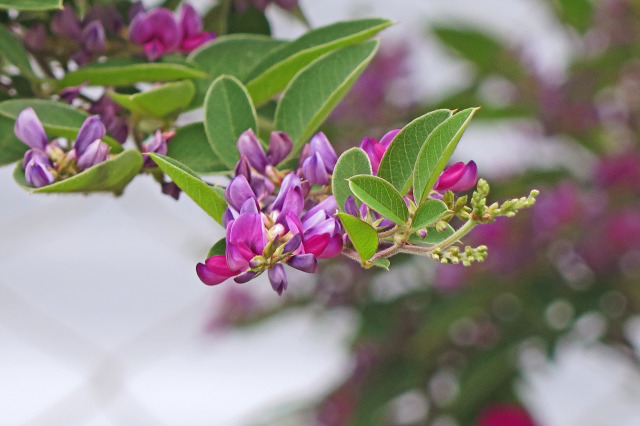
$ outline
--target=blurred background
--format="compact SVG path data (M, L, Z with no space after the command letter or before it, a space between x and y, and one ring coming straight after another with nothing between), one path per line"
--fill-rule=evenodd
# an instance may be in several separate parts
M366 271L346 258L324 263L318 276L292 275L288 292L279 298L264 280L207 288L196 278L195 265L223 232L186 196L178 202L159 193L151 178L137 178L120 199L104 196L30 196L12 183L10 166L0 172L0 425L470 425L493 426L640 425L640 198L640 2L633 0L489 0L467 1L299 0L300 8L313 28L353 17L380 16L397 22L383 33L380 53L323 129L340 151L358 144L364 136L378 137L431 109L483 106L453 155L456 161L476 160L481 176L491 181L495 201L521 195L536 187L542 191L536 206L513 219L477 228L468 238L489 245L488 262L468 268L398 257L389 272ZM293 38L307 31L299 19L273 4L265 9L274 37ZM204 13L214 2L200 1L192 3Z

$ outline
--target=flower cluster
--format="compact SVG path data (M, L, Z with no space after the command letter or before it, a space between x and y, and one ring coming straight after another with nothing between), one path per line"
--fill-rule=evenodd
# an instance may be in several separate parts
M49 141L42 124L35 111L31 108L27 108L20 113L15 124L14 130L16 137L31 148L25 153L22 164L27 182L34 187L42 187L76 174L108 159L110 147L102 141L106 133L105 127L97 116L88 117L81 127L71 149L65 150L58 140Z
M201 45L215 38L216 33L203 31L203 24L201 18L192 6L183 3L177 18L168 8L158 8L145 12L141 11L134 16L129 29L129 39L133 42L143 46L145 54L150 61L154 61L167 53L176 51L187 53L192 51Z
M243 283L267 271L273 289L280 294L288 287L284 264L311 274L317 272L317 259L337 256L342 251L343 241L341 225L334 216L337 209L335 199L324 189L311 191L313 181L318 179L327 182L338 158L323 133L317 134L305 148L308 156L297 169L283 175L274 167L285 159L292 149L291 139L283 132L272 132L267 153L262 148L259 141L252 131L248 130L241 135L237 144L241 157L235 170L235 176L226 188L225 196L229 205L223 217L223 223L227 229L225 253L212 256L196 267L198 275L205 284L214 285L233 277L236 282Z

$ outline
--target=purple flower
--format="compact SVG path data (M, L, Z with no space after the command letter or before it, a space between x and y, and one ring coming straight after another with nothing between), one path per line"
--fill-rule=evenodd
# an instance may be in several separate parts
M182 35L179 26L172 12L165 8L157 8L147 12L137 14L134 18L129 29L129 37L131 41L137 44L143 45L146 56L151 61L155 61L165 53L176 50L180 46Z
M104 50L105 46L105 33L104 28L101 22L97 20L94 20L87 25L84 29L82 33L82 40L84 49L90 52L100 52Z
M118 142L123 143L125 142L128 136L128 126L126 117L121 115L122 111L122 108L112 100L109 96L105 94L97 101L93 103L89 111L90 113L99 115L101 120L109 132Z
M54 182L55 178L54 174L51 171L52 165L46 153L36 148L34 148L26 152L23 162L23 168L25 171L25 177L28 183L35 187L40 187L48 185Z
M194 50L203 44L214 39L217 35L213 32L206 32L202 31L203 28L202 19L191 5L184 3L180 11L179 20L180 27L182 31L182 40L180 46L180 50L183 52L188 53Z
M65 5L64 9L56 13L52 19L51 24L51 30L53 34L73 40L79 44L80 48L75 52L71 54L71 58L79 65L83 65L91 60L94 53L103 51L105 47L105 30L102 22L98 19L87 20L85 26L76 15L71 6Z
M94 4L84 17L84 22L91 22L97 20L100 22L105 30L112 34L118 34L123 27L124 23L121 15L113 5L103 4Z
M82 29L80 20L77 17L71 6L70 7L67 3L62 10L55 13L51 21L51 25L50 25L52 33L59 36L70 38L77 41L81 40L82 34Z
M328 185L330 176L333 172L337 160L337 156L330 143L324 134L320 132L311 139L310 143L306 145L300 159L302 172L305 178L313 184L324 185Z
M276 291L280 296L287 288L288 282L285 270L281 263L277 263L273 268L269 269L268 274L269 279L272 287L274 291Z
M275 166L285 159L291 151L293 147L293 143L290 137L286 133L282 132L275 131L271 133L269 145L267 153L267 157L270 164Z
M259 172L264 174L269 161L257 137L254 133L252 129L248 129L239 136L237 143L237 147L240 154L246 158L251 166L252 167Z
M20 112L16 120L14 127L14 132L17 138L32 148L38 149L44 151L49 142L42 124L33 108L29 107Z
M377 174L381 160L387 149L392 141L401 129L394 129L385 134L379 142L374 138L365 137L361 142L360 148L364 150L369 158L372 167L373 175Z
M33 51L40 51L44 49L46 40L46 33L44 25L39 22L29 28L24 35L23 40L24 43L27 48Z
M477 167L474 161L470 161L466 165L462 162L456 163L444 170L439 177L434 186L434 190L442 192L449 190L454 191L465 191L474 187L478 178L478 174Z
M84 170L108 159L109 153L109 146L102 141L106 133L106 129L98 116L91 116L85 120L78 133L74 146L75 155L77 156L77 163L80 170Z
M247 180L243 175L237 176L230 182L225 191L225 197L230 206L237 211L240 211L242 206L247 199L253 199L257 204L257 198Z
M146 153L157 153L162 155L166 155L167 151L167 144L170 139L175 135L175 132L169 132L163 133L159 130L157 130L154 136L150 141L146 142L142 146L142 151L143 155L144 159L143 164L143 168L150 168L157 167L156 163L148 155L144 155Z

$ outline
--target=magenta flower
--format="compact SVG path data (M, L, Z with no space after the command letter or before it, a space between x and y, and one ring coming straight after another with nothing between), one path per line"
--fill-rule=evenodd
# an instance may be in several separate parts
M439 177L434 186L434 190L442 192L449 190L454 191L465 191L474 187L478 178L477 166L474 161L470 161L466 165L462 162L456 163L444 170Z
M179 20L180 27L182 31L182 40L180 46L180 50L185 53L188 53L194 50L203 44L213 40L217 35L213 32L203 32L203 26L202 19L191 5L184 3L180 11Z
M366 137L361 141L360 148L363 149L369 158L372 168L373 174L377 175L380 163L382 158L390 144L401 129L395 129L386 133L379 142L374 138Z
M477 426L501 426L505 425L514 426L535 426L535 423L526 410L519 406L514 404L495 404L484 409L476 423Z

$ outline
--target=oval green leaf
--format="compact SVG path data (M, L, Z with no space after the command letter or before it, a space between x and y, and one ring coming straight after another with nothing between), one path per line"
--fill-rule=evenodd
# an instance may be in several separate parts
M440 200L430 199L419 206L414 215L412 226L412 230L417 230L432 225L442 217L442 216L448 209L445 203Z
M413 182L414 198L419 205L426 200L432 188L453 152L474 114L478 108L468 108L454 115L446 120L433 130L422 147L418 155L416 162Z
M361 148L355 147L344 152L338 159L332 177L332 191L339 210L343 212L346 199L350 196L354 196L354 198L359 204L358 200L350 190L348 179L356 175L371 175L372 171L371 165L367 154Z
M208 74L200 70L183 65L170 63L137 63L127 64L109 63L89 65L81 68L76 71L66 74L62 79L57 82L57 87L61 89L65 87L79 85L87 81L90 85L105 86L128 86L136 84L140 82L156 82L198 78L204 77Z
M226 238L223 238L219 240L212 246L207 255L207 258L217 255L225 255L226 249Z
M244 131L252 128L255 133L257 129L256 111L245 88L239 80L231 76L221 76L212 83L205 98L204 107L204 127L210 146L224 164L232 171L239 159L239 153L237 149L237 140Z
M17 166L14 172L14 178L17 183L32 193L78 193L101 192L112 192L117 195L121 194L127 184L137 175L141 168L143 159L139 151L135 150L126 150L109 160L92 167L74 176L58 182L43 187L37 188L31 187L26 180L20 162Z
M0 103L0 114L15 121L20 112L26 108L31 107L33 108L41 121L46 132L51 135L63 137L71 140L75 139L80 128L88 116L83 112L75 109L67 104L50 100L36 99L16 99L5 101ZM118 153L123 151L122 146L112 137L107 136L102 140L110 146L112 153Z
M33 72L29 60L27 52L19 39L2 25L0 25L0 55L8 62L16 66L25 74L33 74Z
M329 53L317 59L297 74L286 88L278 105L275 117L275 128L284 131L293 139L294 147L289 158L294 156L297 151L309 137L313 134L348 91L372 59L378 47L378 41L371 41L350 46Z
M354 195L371 208L386 218L401 226L408 221L409 214L408 209L400 193L389 183L377 176L363 175L357 175L349 178L349 186Z
M54 9L62 9L62 0L0 0L0 9L11 9L27 11L47 10Z
M157 154L151 152L150 156L163 172L167 174L173 181L177 185L208 214L219 223L222 224L222 216L227 206L225 199L214 187L209 185L200 179L192 170L175 160L171 158Z
M198 174L217 174L230 173L233 169L226 166L224 164L213 151L206 136L203 123L194 123L178 128L175 135L168 144L168 149L167 156L172 158L185 165Z
M378 175L387 181L403 194L409 189L415 161L421 148L429 135L437 126L451 116L452 112L449 110L437 110L428 113L414 120L407 125L398 133L389 146L384 155L379 166Z
M438 232L434 227L427 228L427 235L423 238L416 234L413 234L410 236L408 241L413 244L418 244L435 245L440 243L450 237L455 232L453 228L449 224L442 232Z
M29 147L18 139L17 138L14 133L14 120L4 116L0 115L0 166L14 163L23 158L24 154L29 148Z
M194 96L195 91L195 87L192 81L188 80L167 83L144 92L128 95L121 94L110 92L109 95L115 102L135 113L145 116L159 117L160 118L176 114L187 107L190 103Z
M372 226L356 217L343 213L337 213L337 214L347 233L354 247L360 256L362 265L376 253L378 246L378 236L376 231Z
M340 22L308 32L296 40L275 50L257 65L249 74L247 88L255 104L259 105L284 89L294 76L304 67L327 52L366 40L390 25L390 21L382 19L363 19L352 21Z

